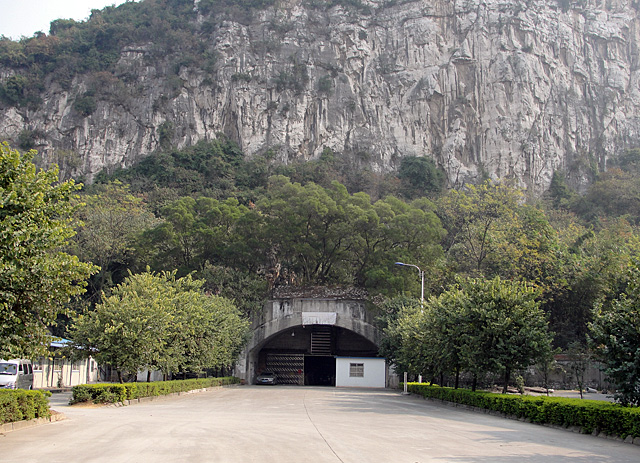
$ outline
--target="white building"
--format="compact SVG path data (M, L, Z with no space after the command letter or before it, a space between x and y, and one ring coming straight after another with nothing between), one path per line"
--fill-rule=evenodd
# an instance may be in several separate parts
M33 362L33 389L52 388L71 387L77 385L97 382L99 377L98 367L96 361L91 358L75 362L58 354L57 351L66 345L67 340L56 341L51 343L51 357L43 357Z
M353 387L382 388L386 388L386 376L387 370L385 358L357 357L336 357L336 376L335 383L336 387Z

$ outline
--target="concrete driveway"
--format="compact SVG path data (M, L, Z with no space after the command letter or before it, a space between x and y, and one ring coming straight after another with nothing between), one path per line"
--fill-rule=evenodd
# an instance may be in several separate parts
M170 398L124 407L81 408L64 406L64 397L54 397L54 408L66 414L67 420L0 435L0 461L5 462L234 462L344 462L405 462L548 463L640 462L640 447L632 445L453 408L423 400L414 396L402 396L397 391L275 386L242 386Z

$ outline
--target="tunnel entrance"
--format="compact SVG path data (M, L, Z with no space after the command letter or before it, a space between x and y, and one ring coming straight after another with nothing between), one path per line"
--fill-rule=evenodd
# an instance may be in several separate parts
M304 361L304 385L311 386L335 386L336 368L336 359L332 356L305 356Z
M328 325L311 325L309 326L296 326L283 331L273 336L264 343L257 356L254 375L267 371L275 373L277 384L319 386L336 386L336 357L377 357L378 349L376 345L362 336L352 331L340 327Z

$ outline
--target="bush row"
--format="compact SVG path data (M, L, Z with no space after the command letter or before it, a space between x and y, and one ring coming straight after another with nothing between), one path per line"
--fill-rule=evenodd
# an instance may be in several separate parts
M52 394L47 391L31 391L18 389L16 390L0 390L0 424L32 419L37 418L47 418L51 415L48 398Z
M536 396L518 396L449 388L417 383L407 383L408 391L422 396L499 412L507 415L525 419L533 423L556 425L566 427L579 427L583 433L601 433L622 438L629 436L640 437L640 407L624 407L620 405L607 402L556 397Z
M220 386L239 383L239 379L234 377L225 377L221 378L209 378L182 380L154 382L137 382L120 384L116 383L86 384L72 387L72 395L71 404L91 401L95 403L116 403L144 397L167 395L172 393L183 392L209 387Z

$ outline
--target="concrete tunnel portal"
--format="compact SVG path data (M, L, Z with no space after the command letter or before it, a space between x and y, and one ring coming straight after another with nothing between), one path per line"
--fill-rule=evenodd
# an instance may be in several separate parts
M336 374L336 357L376 357L378 353L378 347L370 341L356 333L343 328L329 325L306 325L291 328L277 334L267 340L257 352L256 374L265 371L272 371L276 373L279 384L287 384L317 386L334 386Z
M267 371L275 373L278 384L317 386L336 386L336 370L337 358L378 358L380 333L373 323L373 317L366 308L364 301L327 298L287 298L270 300L264 306L260 314L253 317L251 339L239 359L235 374L250 384L254 383L257 375Z

